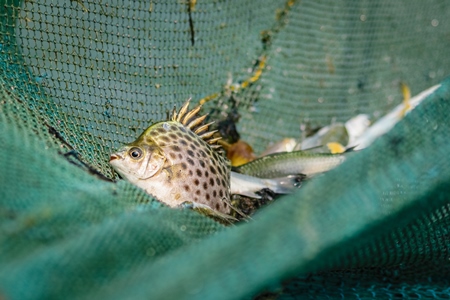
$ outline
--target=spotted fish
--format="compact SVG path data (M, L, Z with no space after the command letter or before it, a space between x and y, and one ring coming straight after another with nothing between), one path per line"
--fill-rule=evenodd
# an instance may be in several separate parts
M213 123L203 124L206 115L198 117L197 113L201 110L201 104L188 112L189 99L178 112L174 109L167 121L159 122L152 125L147 129L133 142L122 147L110 156L110 163L119 174L157 199L171 207L191 207L207 215L223 219L233 219L231 212L240 214L239 210L231 205L231 194L238 194L255 198L261 197L255 192L268 188L276 193L287 193L291 191L293 186L292 182L275 179L262 179L232 172L229 160L218 152L220 137L214 137L215 131L210 131L209 126Z
M120 175L171 207L176 207L188 204L202 210L209 210L220 215L229 215L232 208L230 204L230 177L231 167L229 161L215 150L220 147L216 142L220 139L213 136L216 131L209 131L210 124L202 124L207 115L198 118L197 114L201 108L200 105L188 112L189 101L187 101L179 111L174 110L168 121L159 122L151 126L146 130L133 142L122 147L110 156L110 163Z

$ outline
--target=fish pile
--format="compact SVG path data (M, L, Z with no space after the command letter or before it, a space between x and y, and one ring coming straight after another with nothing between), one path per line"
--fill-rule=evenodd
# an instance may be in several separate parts
M271 200L275 195L291 193L299 186L303 180L328 171L345 161L347 152L355 147L368 146L377 137L391 129L403 116L399 115L404 109L398 107L379 121L371 126L366 115L359 115L344 124L338 123L323 128L314 135L303 140L301 144L287 138L268 149L261 157L232 168L230 160L220 153L220 139L217 135L217 130L210 130L211 123L204 123L206 115L198 116L201 104L189 111L190 99L178 111L174 109L168 120L156 123L147 128L136 140L122 147L110 155L110 163L119 175L139 187L158 200L173 208L190 208L224 223L230 223L245 218L268 199ZM433 87L411 102L416 105L438 87ZM325 145L330 153L322 153Z

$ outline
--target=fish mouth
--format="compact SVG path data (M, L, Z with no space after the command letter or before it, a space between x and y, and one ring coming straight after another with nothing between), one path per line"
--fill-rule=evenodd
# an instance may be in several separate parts
M117 154L112 154L111 153L109 162L113 162L111 161L121 158L121 156Z

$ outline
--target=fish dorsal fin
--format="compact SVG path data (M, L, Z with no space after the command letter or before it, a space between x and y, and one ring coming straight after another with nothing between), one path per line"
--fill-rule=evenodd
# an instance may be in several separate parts
M217 142L222 138L220 137L214 137L214 134L218 131L216 130L209 131L209 126L213 124L214 122L204 124L207 114L202 116L198 116L198 113L203 106L200 104L192 109L193 110L188 110L191 99L190 97L182 106L178 112L174 108L172 112L172 116L170 118L171 121L179 122L189 129L206 142L214 149L217 149L221 147Z

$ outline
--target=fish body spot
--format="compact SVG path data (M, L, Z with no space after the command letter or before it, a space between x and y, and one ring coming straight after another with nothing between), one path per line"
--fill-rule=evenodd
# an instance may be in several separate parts
M180 147L176 145L172 145L171 148L174 152L175 151L180 152L181 150L181 148Z

